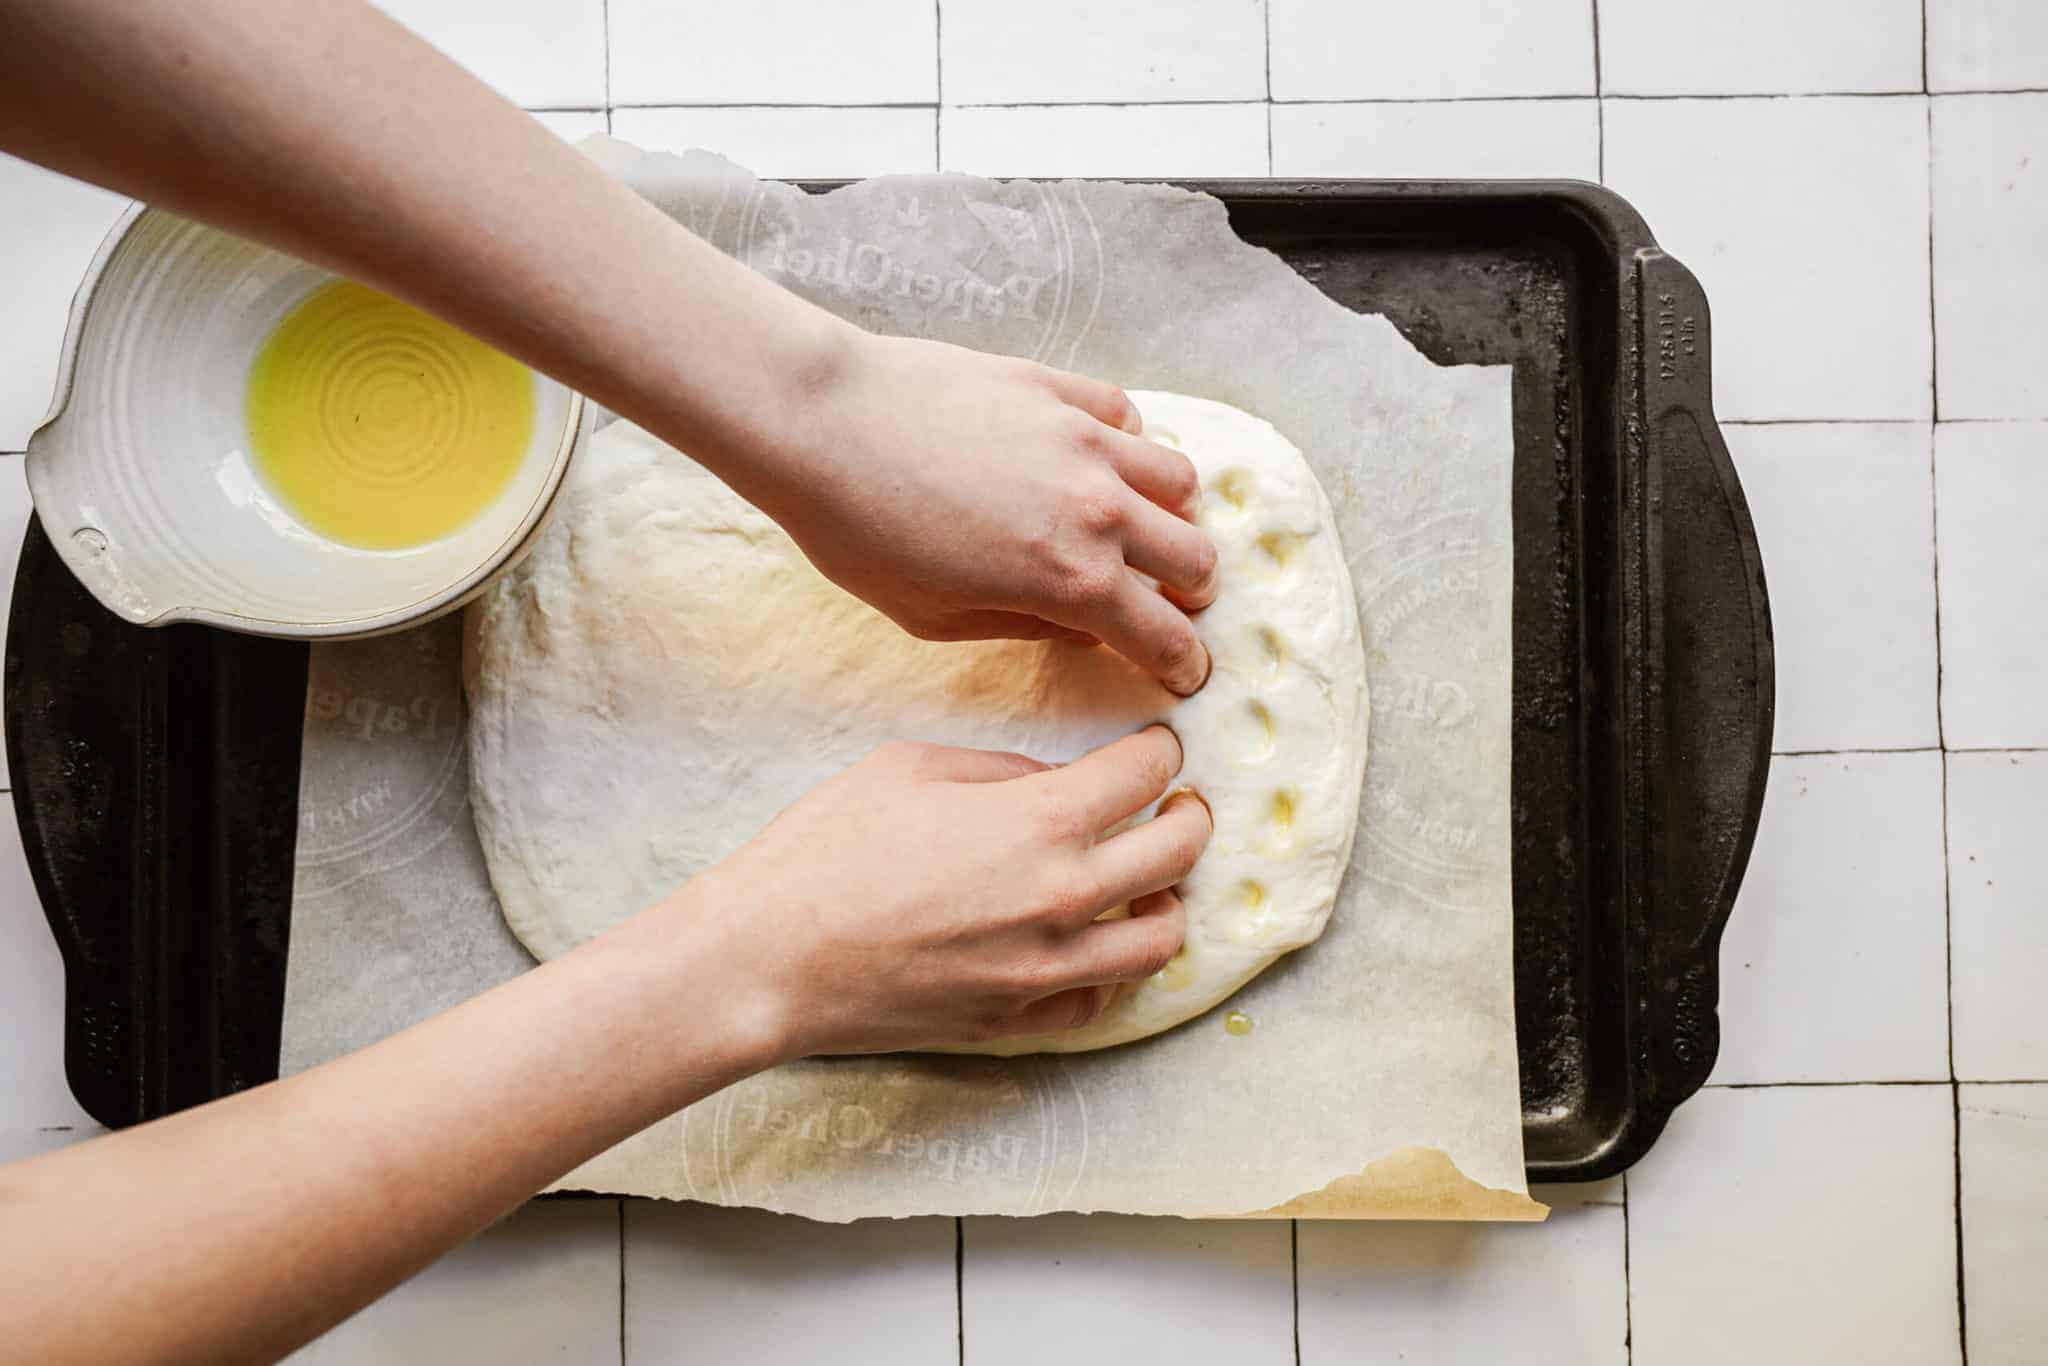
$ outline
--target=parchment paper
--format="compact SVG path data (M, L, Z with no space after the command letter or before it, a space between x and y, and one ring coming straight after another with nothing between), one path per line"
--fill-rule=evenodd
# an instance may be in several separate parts
M1217 200L1169 188L1095 183L990 182L955 176L889 177L813 198L701 153L670 158L597 137L583 149L693 231L769 276L864 326L1034 357L1125 384L1209 396L1267 418L1301 447L1332 497L1361 607L1374 715L1359 835L1337 909L1323 939L1266 972L1229 1003L1254 1021L1249 1036L1227 1034L1221 1009L1158 1038L1100 1053L1007 1060L925 1056L801 1061L752 1078L671 1117L570 1174L561 1187L762 1206L820 1218L1104 1209L1161 1214L1541 1218L1525 1194L1513 1019L1509 831L1511 526L1509 369L1430 365L1386 321L1341 309L1272 255L1234 237ZM470 819L457 623L452 619L393 638L315 647L308 701L282 1061L287 1074L371 1042L532 966L500 918Z

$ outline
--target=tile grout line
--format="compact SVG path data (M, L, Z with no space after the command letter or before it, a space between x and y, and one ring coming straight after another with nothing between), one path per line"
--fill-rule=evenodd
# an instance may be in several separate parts
M1622 1189L1624 1293L1624 1337L1625 1361L1632 1366L1633 1358L1632 1289L1631 1256L1631 1233L1628 1184L1628 1173L1624 1170L1621 1174Z
M1915 87L1881 90L1765 91L1738 93L1572 93L1351 98L1270 97L1271 104L1290 106L1378 106L1567 103L1604 99L1638 102L1944 98L1953 95L2048 94L2048 87L1927 93ZM1081 108L1162 108L1249 105L1261 100L1240 98L1112 100L960 101L952 107L982 109ZM682 101L623 104L618 107L674 108L679 107L728 108L930 108L933 101L806 102L802 101Z
M1271 0L1265 0L1261 7L1264 47L1266 147L1269 177L1275 174L1273 146L1274 108L1272 80Z
M1930 93L1928 38L1928 0L1920 0L1920 46L1922 93Z
M964 1303L964 1217L955 1216L956 1329L956 1343L958 1358L958 1366L965 1366Z
M1960 1116L1960 1090L1955 1059L1951 834L1948 755L1944 753L1941 766L1941 793L1946 1047L1951 1101L1953 1225L1958 1343L1960 1366L1968 1366L1967 1322ZM1937 732L1945 738L1940 712L1940 683L1943 665L1940 626L1938 486L1935 482L1934 443L1930 438L1930 473L1935 589L1935 631L1937 678Z
M1604 93L1604 84L1599 7L1599 0L1589 0L1592 29L1592 48L1595 82L1594 96L1599 99Z
M1849 99L1895 99L1921 97L1926 93L1915 86L1878 90L1841 90L1661 93L1649 92L1620 92L1602 97L1634 102L1782 100Z
M1299 1219L1290 1219L1291 1305L1291 1327L1294 1366L1301 1366L1301 1344L1299 1304L1300 1300L1299 1281L1299 1252L1298 1247Z
M1935 238L1935 130L1933 121L1934 101L1931 96L1925 96L1927 147L1927 204L1928 311L1930 354L1930 411L1934 422L1940 423L1938 312L1937 308Z
M1962 1168L1960 1150L1960 1090L1955 1062L1951 839L1949 808L1949 752L1947 748L1943 702L1944 659L1941 604L1938 469L1938 445L1934 430L1929 432L1930 541L1934 598L1937 738L1942 747L1941 772L1941 845L1943 877L1945 1012L1946 1049L1952 1112L1952 1178L1959 1351L1961 1366L1968 1366L1962 1210ZM1932 196L1932 104L1929 100L1930 363L1933 367ZM1931 390L1938 425L1938 385L1931 376Z
M1952 1084L1951 1079L1939 1078L1919 1079L1794 1080L1761 1082L1746 1082L1704 1083L1701 1089L1750 1090L1781 1089L1838 1089L1860 1087L1904 1088L1909 1087L1946 1087Z
M1954 1209L1957 1323L1960 1366L1968 1366L1967 1312L1965 1282L1963 1213L1962 1204L1962 1167L1960 1149L1960 1086L1951 1082L1953 1140L1954 1144Z
M934 31L935 85L933 136L933 172L938 173L943 167L943 152L942 129L944 103L943 82L943 39L942 0L933 0Z
M623 101L609 106L615 109L661 111L684 110L729 110L744 111L776 109L826 111L892 110L926 111L939 109L939 101L865 101L861 102L799 101L708 101L667 100L663 101ZM965 105L959 108L1006 107ZM1217 101L1216 103L1250 103L1246 101Z
M2007 87L1958 88L1944 90L1940 92L1926 91L1931 100L1953 96L1986 96L2048 94L2048 86L2013 86Z
M626 1366L627 1340L626 1313L626 1198L617 1199L619 1316L618 1333L619 1355L620 1366Z
M1866 418L1844 417L1812 418L1759 418L1741 419L1721 417L1716 419L1721 426L1812 426L1835 425L1929 425L1931 418Z
M612 120L612 89L610 55L609 0L601 0L601 20L604 48L603 57L604 115L607 135L611 134Z

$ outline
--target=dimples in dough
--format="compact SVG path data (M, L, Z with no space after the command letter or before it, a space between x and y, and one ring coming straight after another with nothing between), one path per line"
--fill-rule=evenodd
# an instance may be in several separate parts
M777 526L688 459L624 422L598 433L571 468L553 522L531 554L469 610L465 657L475 818L493 883L511 930L540 959L552 958L638 911L734 849L805 791L892 738L1015 751L1060 763L1161 719L1180 736L1186 761L1180 779L1210 804L1215 835L1184 886L1187 945L1163 971L1127 989L1095 1022L1078 1030L970 1046L983 1053L1087 1050L1145 1037L1207 1011L1283 954L1314 941L1327 921L1350 853L1366 749L1368 707L1355 599L1325 494L1297 450L1267 423L1221 403L1165 393L1135 392L1150 437L1186 451L1204 483L1202 519L1221 552L1221 594L1195 621L1215 663L1210 681L1194 698L1178 699L1109 650L1051 642L923 643L821 577Z

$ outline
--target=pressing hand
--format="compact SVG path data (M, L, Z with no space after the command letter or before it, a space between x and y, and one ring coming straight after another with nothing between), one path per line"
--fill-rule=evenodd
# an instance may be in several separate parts
M1184 696L1207 678L1209 658L1187 615L1215 597L1217 556L1211 540L1192 522L1199 482L1185 455L1136 435L1143 424L1127 395L1114 385L1032 363L934 342L860 334L848 344L848 359L805 408L788 440L803 455L764 505L826 576L881 610L914 636L934 640L1058 637L1107 644Z
M756 985L781 1055L897 1050L1077 1027L1095 1019L1121 984L1148 976L1164 966L1183 942L1184 910L1172 887L1190 871L1212 832L1209 811L1193 794L1172 799L1152 819L1114 834L1104 833L1161 797L1182 765L1180 745L1170 730L1154 726L1057 769L1014 754L919 744L890 744L797 801L749 843L647 916L691 921L709 915L731 926L729 965ZM1130 917L1099 921L1102 913L1126 902Z

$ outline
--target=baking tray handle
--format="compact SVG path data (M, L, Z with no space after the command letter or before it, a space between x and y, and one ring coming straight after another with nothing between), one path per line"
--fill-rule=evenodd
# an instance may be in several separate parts
M1695 277L1678 261L1652 248L1639 253L1642 401L1639 411L1647 457L1645 563L1649 610L1643 721L1649 782L1647 858L1657 905L1646 929L1650 1019L1642 1041L1653 1054L1648 1072L1661 1092L1651 1108L1665 1112L1704 1083L1718 1052L1718 961L1720 940L1748 859L1763 801L1774 719L1774 649L1766 589L1752 519L1712 410L1707 300Z

